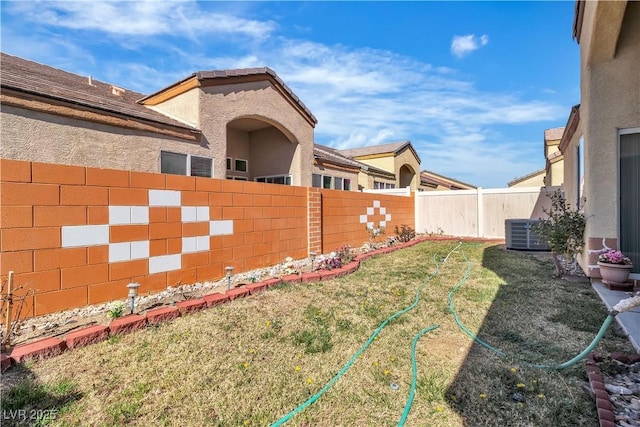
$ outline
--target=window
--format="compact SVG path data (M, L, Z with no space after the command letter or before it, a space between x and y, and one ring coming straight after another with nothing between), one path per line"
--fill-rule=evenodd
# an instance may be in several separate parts
M327 175L316 174L312 174L312 187L319 188L323 188L341 190L351 190L351 179L347 178L327 176Z
M235 161L235 171L242 172L247 172L248 170L248 164L247 160L237 159Z
M386 183L385 186L385 188L389 189L393 189L395 188L395 184L390 183Z
M318 174L312 174L312 187L319 188L321 188L322 176Z
M344 178L344 183L343 190L348 191L352 190L351 189L351 179Z
M273 176L267 176L254 178L256 182L269 183L279 184L286 185L291 185L292 179L291 175L277 175Z
M248 179L247 177L237 176L229 176L229 174L226 178L226 179L233 180L248 181Z
M343 178L339 177L335 177L334 180L334 189L341 190L342 190L343 182Z
M329 189L333 188L332 187L332 177L330 176L323 176L322 179L322 188Z
M232 159L229 157L227 157L226 160L226 170L232 170L231 166L232 164Z
M180 175L208 177L213 177L213 159L199 156L161 151L161 173L175 174Z

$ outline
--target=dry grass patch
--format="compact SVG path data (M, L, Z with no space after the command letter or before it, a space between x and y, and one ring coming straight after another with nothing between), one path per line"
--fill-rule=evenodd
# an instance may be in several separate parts
M278 287L250 298L236 300L172 322L61 355L10 374L30 378L31 387L50 389L56 384L66 384L69 397L57 396L58 417L42 425L264 426L273 423L320 390L362 346L384 319L413 302L416 291L434 269L433 258L440 259L456 245L451 242L429 242L366 261L357 273L333 281ZM458 250L440 268L440 274L428 283L416 308L389 323L372 344L334 386L315 403L296 416L286 425L365 426L396 426L403 410L411 381L410 347L415 333L432 324L441 326L423 337L417 346L418 370L417 392L407 425L452 426L461 425L598 425L594 404L580 389L587 381L582 363L562 372L534 370L500 357L474 345L455 325L447 303L447 292L462 278L467 264ZM493 345L534 362L565 362L589 344L607 313L588 285L568 283L554 278L552 260L504 251L500 246L466 244L462 248L471 262L471 275L455 297L455 306L463 323ZM627 341L612 329L601 343L601 349L631 350ZM19 403L23 407L45 408L47 400L38 395ZM3 393L3 409L15 408L18 404L11 391ZM525 400L514 401L513 394L520 392ZM390 383L399 384L399 390L392 390Z

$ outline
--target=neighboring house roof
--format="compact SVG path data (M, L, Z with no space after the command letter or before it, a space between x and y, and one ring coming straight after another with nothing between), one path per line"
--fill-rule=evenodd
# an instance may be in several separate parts
M546 129L544 132L544 139L546 143L546 141L561 140L565 129L565 127L556 127L558 128Z
M21 93L35 95L53 100L72 104L119 115L188 130L200 133L197 129L187 125L137 103L137 100L145 95L124 89L87 77L78 75L35 62L7 54L1 52L1 65L0 84L3 89L10 89Z
M322 161L348 167L357 168L371 174L391 178L395 178L395 174L390 172L358 161L350 158L342 154L342 151L334 149L330 147L318 144L314 144L314 157L319 160Z
M477 187L470 184L465 183L461 181L441 175L430 171L424 170L420 172L421 183L428 186L435 187L439 185L447 188L455 190L464 189L476 189Z
M546 169L540 169L542 170L535 171L528 174L524 176L516 178L513 180L507 183L507 187L511 187L527 180L546 173Z
M223 70L201 71L194 73L188 77L139 100L142 105L154 105L176 96L196 87L214 85L230 84L254 81L266 80L271 81L274 85L309 122L314 126L317 124L317 119L300 99L271 68L265 67L260 67L256 68L233 69Z
M573 137L576 131L580 121L580 103L572 107L566 126L566 131L563 135L560 143L558 149L564 154L568 146L570 141Z
M318 144L314 144L314 157L318 160L343 166L361 169L362 163L351 159L341 154L336 150L327 146L322 145Z
M417 153L409 140L390 143L353 149L339 150L344 155L353 158L363 157L375 155L387 154L391 154L395 155L407 148L411 150L419 163L420 159Z

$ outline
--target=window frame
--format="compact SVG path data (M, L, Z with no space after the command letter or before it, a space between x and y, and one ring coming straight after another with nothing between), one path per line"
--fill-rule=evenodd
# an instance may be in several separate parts
M249 171L248 160L244 159L237 158L233 159L233 163L234 171L242 173L247 173L248 175ZM245 170L239 169L238 168L238 162L244 162L245 168Z
M160 173L176 175L185 176L189 176L210 178L214 178L214 158L200 155L186 153L182 153L165 150L160 150L159 163L159 167ZM174 155L185 156L186 163L185 166L186 173L185 175L177 173L165 172L162 171L162 153L172 154ZM209 160L211 164L211 171L210 176L192 175L191 162L192 157Z
M256 182L273 184L282 185L287 185L292 186L293 180L293 175L289 174L277 174L279 175L274 175L258 176L253 179ZM283 184L272 182L268 182L267 179L282 178L280 177L284 178L284 182ZM289 183L286 183L288 179ZM262 180L264 181L259 181Z

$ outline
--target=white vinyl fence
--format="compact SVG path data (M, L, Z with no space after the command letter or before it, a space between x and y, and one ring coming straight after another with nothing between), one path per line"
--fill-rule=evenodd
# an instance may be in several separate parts
M505 239L505 219L537 219L545 216L543 208L549 209L551 205L550 194L558 188L533 187L488 189L415 192L415 228L418 233L433 233L464 237L476 237Z

